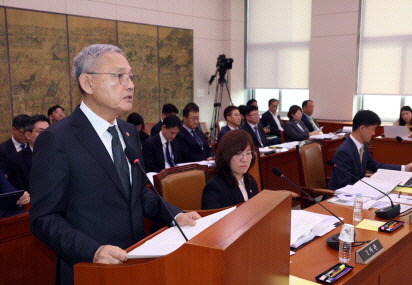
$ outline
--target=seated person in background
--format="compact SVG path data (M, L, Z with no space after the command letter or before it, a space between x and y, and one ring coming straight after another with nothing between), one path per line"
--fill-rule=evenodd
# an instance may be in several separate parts
M320 128L318 124L314 118L312 117L314 110L314 102L311 100L304 100L302 104L303 113L302 120L309 131L310 132L317 130L320 130Z
M365 176L367 170L375 172L380 168L385 169L412 171L412 162L405 166L397 165L392 165L376 162L369 153L367 145L364 143L368 143L375 134L375 130L381 123L379 116L374 112L367 110L360 110L355 116L353 120L353 126L352 133L349 138L344 141L339 147L336 152L333 159L337 166L333 170L329 185L329 189L334 190L338 189L347 185L351 185L357 182L357 179L344 172L343 169L351 173L355 176L361 178Z
M277 136L277 138L274 138L270 140L270 145L282 143L281 135L281 131L283 131L284 124L283 124L281 119L277 111L279 103L280 102L276 99L269 99L268 104L269 110L264 113L260 121L262 126L269 126L269 132L265 134L269 136Z
M24 134L24 126L26 122L29 118L29 116L25 114L15 116L12 122L12 137L8 140L4 142L0 145L0 169L5 173L7 172L6 165L7 160L12 156L26 147L27 139Z
M255 162L255 155L253 142L249 134L240 130L234 130L228 132L221 140L218 146L216 156L216 169L212 178L207 183L203 191L202 198L202 209L213 209L231 206L244 202L258 194L258 187L255 180L248 172Z
M245 122L245 118L247 106L245 105L239 105L238 107L240 114L241 118L241 122L240 126L243 126Z
M151 133L151 136L153 136L160 132L160 131L162 128L162 123L165 118L170 115L177 115L179 112L175 105L171 104L164 104L162 110L162 118L158 123L153 126L150 133Z
M59 105L55 105L51 107L50 107L48 111L48 116L51 123L52 124L64 118L65 116L64 109Z
M227 107L226 107L223 114L226 121L227 121L227 125L223 128L221 130L218 135L217 140L218 143L224 135L231 130L233 130L238 129L241 123L241 116L238 107L234 106L229 106Z
M26 137L28 141L29 147L27 147L21 151L9 158L7 162L7 176L12 185L18 190L29 190L29 179L31 170L32 162L32 154L35 141L40 133L41 133L50 125L49 120L46 116L42 115L35 115L30 117L28 121L24 127Z
M289 110L288 115L289 121L285 124L284 129L285 140L288 142L295 141L302 141L309 138L309 136L319 134L322 132L319 130L309 132L305 125L301 120L302 116L302 109L296 105L292 105Z
M250 105L249 107L248 105L245 114L246 123L240 128L240 129L247 132L252 138L255 147L259 148L264 147L269 145L266 138L265 133L261 125L259 125L259 116L258 109L256 106Z
M144 119L143 118L140 114L134 112L129 115L127 119L127 122L132 124L135 125L136 128L139 134L140 140L143 145L144 141L150 137L145 131Z
M0 194L3 194L17 191L10 183L0 168ZM24 205L30 202L30 196L28 192L26 191L24 191L23 195L20 197L16 204L19 205Z
M161 131L145 141L143 145L143 153L146 171L149 172L159 172L166 168L172 167L181 162L181 152L179 142L175 138L181 128L181 120L175 115L168 115L163 121Z
M198 127L199 123L199 107L193 102L186 105L183 111L183 126L180 131L177 137L178 141L179 141L182 153L182 162L192 162L212 159L213 156L212 151L208 144L204 135Z
M397 126L406 126L409 136L410 137L412 137L412 129L411 131L412 125L412 110L410 106L403 106L400 111L400 115L398 120L392 125Z
M252 105L257 107L258 109L258 105L257 100L253 99L249 99L251 100L247 101L246 106L252 106Z

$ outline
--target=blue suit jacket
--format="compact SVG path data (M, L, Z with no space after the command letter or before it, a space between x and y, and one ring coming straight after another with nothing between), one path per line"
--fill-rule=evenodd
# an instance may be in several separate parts
M218 135L217 140L218 143L224 135L231 130L229 126L227 124L226 126L222 128Z
M362 178L365 176L367 169L375 173L379 168L397 170L401 170L401 165L392 165L381 163L376 162L371 156L365 143L364 152L363 160L361 165L359 153L357 148L353 140L349 137L340 145L335 154L333 159L337 167L333 169L332 175L329 184L329 189L334 190L338 189L347 185L351 185L357 182L359 180L339 169L341 168L351 173L357 177Z
M195 131L202 141L202 146L198 144L196 140L192 135L186 128L182 126L179 133L176 138L179 142L182 153L182 162L190 162L201 161L213 156L212 151L207 142L203 133L196 127Z
M161 120L159 122L154 125L151 129L150 135L153 136L159 133L162 128L162 124L163 124Z
M81 110L77 108L70 116L52 125L39 135L35 143L30 181L31 198L30 225L32 233L49 246L57 254L57 281L61 284L73 284L73 264L80 262L92 262L95 253L101 245L111 244L125 249L145 237L143 217L153 220L160 220L168 225L172 221L153 192L145 187L146 180L137 166L132 164L131 170L132 180L130 200L126 196L112 159L92 125ZM117 122L126 146L134 149L142 160L140 140L135 126L118 119ZM173 216L181 211L169 204Z
M11 138L1 144L0 145L0 168L5 174L7 171L6 164L8 159L12 156L17 153L16 149Z
M259 141L254 131L251 127L246 121L244 125L240 127L240 129L247 132L251 136L255 147L257 148L264 147L269 145L269 143L266 138L263 128L260 124L257 124L257 129L260 137L263 144L263 146L261 146Z

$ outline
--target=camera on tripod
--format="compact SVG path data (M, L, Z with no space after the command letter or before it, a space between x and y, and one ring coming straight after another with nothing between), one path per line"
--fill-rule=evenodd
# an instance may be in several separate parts
M211 76L211 77L209 81L209 85L211 85L216 77L217 73L219 73L219 78L218 80L221 84L225 82L225 77L226 71L232 69L233 63L233 58L226 58L225 54L222 54L218 56L216 65L217 69L215 74Z

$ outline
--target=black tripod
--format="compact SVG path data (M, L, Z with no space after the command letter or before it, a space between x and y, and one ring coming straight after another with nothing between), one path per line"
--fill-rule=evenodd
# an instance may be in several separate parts
M223 95L224 87L226 87L230 102L230 105L233 105L229 89L227 84L227 80L225 78L226 70L222 71L219 71L219 77L218 82L216 86L216 89L214 103L214 107L211 124L210 130L210 134L211 142L215 142L217 138L218 133L217 132L218 130L217 125L219 121L219 117L220 111ZM215 76L214 74L209 82L210 85L214 80L218 72L217 70L215 74Z

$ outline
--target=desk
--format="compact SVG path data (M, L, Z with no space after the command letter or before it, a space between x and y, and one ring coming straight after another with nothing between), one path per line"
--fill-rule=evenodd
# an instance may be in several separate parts
M35 237L29 230L29 217L28 213L18 215L0 219L0 284L11 284L15 285L20 284L38 284L40 285L55 284L55 254L44 244Z
M407 145L402 144L395 139L391 138L377 137L373 139L373 156L375 160L382 163L393 164L399 164L404 165L412 162L412 141L406 141Z
M364 285L368 284L379 285L411 284L410 269L412 265L412 226L407 222L407 217L398 218L404 221L405 225L395 232L391 234L356 229L357 240L371 240L378 238L385 250L382 254L377 257L367 265L358 264L354 262L355 251L353 248L350 265L355 267L353 271L334 284L357 285L361 284ZM295 255L291 256L291 261L290 274L308 280L316 282L314 277L338 262L338 252L327 247L326 243L326 239L332 235L340 232L342 227L340 225L338 228L298 250ZM344 221L351 221L352 217L352 209L348 207L326 203L324 202L330 210L340 217L344 217ZM362 211L364 218L375 219L375 209ZM316 205L305 210L326 214L325 210Z

